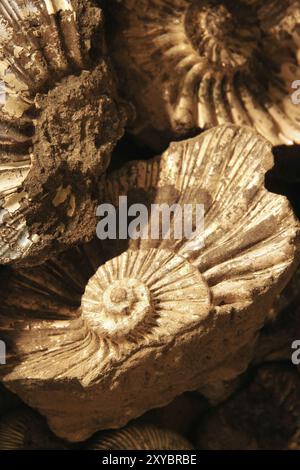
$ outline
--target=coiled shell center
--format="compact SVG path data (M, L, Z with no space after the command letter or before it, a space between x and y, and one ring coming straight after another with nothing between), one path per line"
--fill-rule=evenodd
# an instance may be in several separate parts
M152 314L153 310L150 289L137 279L120 279L114 281L102 291L97 291L98 281L98 276L102 273L96 273L90 280L88 284L82 300L82 315L90 327L100 335L111 336L122 336L127 334L138 326L147 316ZM95 314L95 304L96 302L97 308Z
M237 0L223 0L222 2L218 0L194 0L187 10L185 20L185 26L186 32L193 46L201 56L209 60L210 64L215 64L219 67L228 68L237 68L242 67L249 63L254 51L257 49L260 37L260 31L257 24L254 20L256 16L252 8Z

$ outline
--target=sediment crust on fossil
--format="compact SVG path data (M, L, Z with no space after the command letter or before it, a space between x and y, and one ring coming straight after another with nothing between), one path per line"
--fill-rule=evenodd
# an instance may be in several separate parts
M275 145L300 143L300 107L293 104L291 98L293 92L292 83L300 77L300 37L299 33L300 17L298 0L270 0L249 2L242 0L125 0L121 2L114 0L106 6L111 13L111 33L109 41L116 66L119 72L123 93L136 105L137 117L131 128L132 132L139 136L150 145L162 146L171 139L189 135L199 129L205 129L228 122L253 127Z
M92 0L73 0L69 1L35 0L26 3L22 0L11 2L1 0L0 5L0 128L0 264L12 263L37 264L58 251L91 238L94 233L95 195L98 177L107 169L113 148L122 135L126 117L125 107L118 99L114 79L103 38L103 19L101 11Z
M99 199L116 205L120 196L128 195L130 201L179 203L203 204L205 211L205 232L195 231L190 238L173 239L171 223L169 237L155 240L128 240L126 244L94 241L69 251L39 267L22 269L8 267L0 273L0 332L8 347L8 364L0 368L1 378L7 387L47 417L50 426L57 435L71 441L82 441L98 430L121 427L150 409L163 406L185 391L211 386L218 382L234 380L246 368L253 356L253 348L258 332L263 326L274 298L287 284L298 262L299 225L286 198L269 192L264 187L265 176L273 161L270 144L250 129L227 125L206 132L195 138L172 144L164 154L149 161L135 161L102 180ZM152 224L150 218L145 227Z

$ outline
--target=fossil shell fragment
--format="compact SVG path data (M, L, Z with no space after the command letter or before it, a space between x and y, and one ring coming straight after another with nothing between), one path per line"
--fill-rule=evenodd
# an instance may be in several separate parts
M138 424L131 424L124 428L116 431L111 431L94 436L86 448L93 450L192 450L192 446L188 441L178 434L167 430L160 429L154 426Z
M42 418L36 413L26 407L22 407L12 412L5 414L0 420L0 450L44 450L65 449L67 445L58 439L50 432L44 419Z
M133 162L103 181L100 199L118 205L119 196L128 195L129 202L138 201L146 204L163 202L194 205L203 203L205 210L204 247L201 233L197 230L188 238L174 239L170 224L170 239L130 240L125 244L96 240L73 250L39 267L22 269L7 267L0 281L0 335L8 346L8 364L0 368L1 377L7 387L18 394L24 401L47 417L50 426L59 436L72 441L84 440L99 430L121 427L150 409L163 406L185 391L194 390L209 383L232 380L249 362L240 351L254 344L257 332L261 329L274 296L282 290L292 274L298 254L299 226L286 198L268 192L264 186L264 175L272 165L272 155L269 144L250 129L226 125L206 132L194 139L172 144L162 156L149 161Z
M162 138L168 131L173 138L188 134L199 128L208 128L225 123L252 126L275 145L300 143L300 107L292 103L291 96L294 91L291 84L300 77L300 8L298 0L269 0L248 2L243 0L126 0L119 2L115 0L109 4L114 25L111 35L114 60L123 78L123 91L136 106L137 118L131 130L153 144L153 134L161 133Z
M96 203L93 196L98 178L108 165L113 147L122 134L125 120L125 107L118 104L114 82L102 37L103 20L101 10L95 6L93 0L0 0L0 7L0 232L0 263L5 264L20 261L33 264L39 262L50 253L91 237L94 232L93 217Z
M234 396L226 403L215 410L200 424L198 432L198 448L210 450L300 450L300 430L299 426L300 410L300 378L293 366L282 364L273 364L260 367L254 378L246 388Z

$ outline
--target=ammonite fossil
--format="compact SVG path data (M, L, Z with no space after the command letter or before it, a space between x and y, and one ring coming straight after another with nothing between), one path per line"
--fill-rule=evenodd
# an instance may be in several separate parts
M206 399L200 396L198 392L186 392L177 397L170 403L166 406L154 409L144 414L141 420L144 423L153 425L161 429L167 429L183 436L189 436L192 428L193 430L199 422L201 416L209 409L209 405Z
M188 441L178 434L167 430L161 429L152 425L132 424L120 430L101 433L93 437L86 447L87 449L94 450L192 450L192 446Z
M299 225L285 197L269 193L264 186L264 178L273 161L270 144L250 129L227 125L207 131L196 138L172 144L162 156L149 161L134 161L102 181L100 199L113 207L126 195L132 211L134 202L157 208L163 205L189 208L188 214L197 215L198 207L204 207L204 228L193 219L193 232L176 238L175 222L179 221L179 213L173 212L168 231L159 230L155 239L143 239L136 231L134 239L101 241L96 239L36 268L5 268L0 279L0 333L7 346L7 365L0 368L1 379L28 404L47 417L50 427L61 437L73 441L83 440L100 430L121 427L150 409L163 406L185 391L195 390L206 384L233 379L247 367L258 330L262 328L274 296L282 290L292 275L298 256ZM151 214L142 229L145 234L153 228Z
M14 411L6 414L0 418L0 450L48 450L67 449L67 444L66 444L58 439L50 432L44 419L31 410L24 407L22 407Z
M92 237L94 233L95 191L98 177L107 168L113 147L122 134L125 121L125 107L118 102L114 83L103 39L103 23L101 10L95 6L93 0L0 0L0 189L0 263L4 264L24 260L28 263L36 263L57 250Z
M253 0L125 0L119 1L110 2L113 27L110 40L115 63L123 80L123 92L136 105L137 117L131 128L133 132L148 139L148 143L157 144L159 132L164 140L167 134L176 137L189 134L199 128L208 128L228 122L240 125L252 126L275 145L300 143L300 107L292 103L293 84L300 76L300 8L298 0ZM152 139L155 131L156 139Z
M241 391L233 397L226 403L210 413L204 421L200 424L198 434L198 448L210 450L300 450L300 430L299 426L300 408L300 377L294 367L288 364L273 364L260 367L251 382Z

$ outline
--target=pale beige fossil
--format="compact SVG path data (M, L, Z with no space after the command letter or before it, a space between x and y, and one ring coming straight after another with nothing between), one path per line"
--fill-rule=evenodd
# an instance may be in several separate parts
M291 97L294 90L291 84L300 77L300 0L261 0L255 1L234 0L124 0L120 2L115 0L109 3L113 25L110 41L115 63L118 69L124 93L136 105L137 117L131 128L133 132L147 139L149 144L157 144L157 137L153 140L154 131L159 131L163 141L166 135L182 136L199 128L207 128L229 122L240 125L252 126L275 145L300 143L300 106L293 104Z
M184 438L178 434L172 431L161 429L155 426L148 424L131 424L124 428L119 430L100 433L92 438L92 440L86 445L86 449L91 450L192 450L192 445Z
M114 82L103 42L103 23L102 12L92 0L0 0L0 244L0 264L20 261L38 263L60 248L64 248L93 236L94 230L92 219L95 209L93 197L98 177L108 166L111 153L118 139L122 136L125 119L125 107L118 104Z
M285 286L293 273L298 257L299 225L286 198L269 192L264 187L265 174L273 162L270 144L250 129L226 125L208 131L193 139L171 144L164 154L149 161L132 162L103 180L99 200L117 205L121 196L128 196L128 202L182 204L203 204L205 208L204 232L195 231L191 239L175 239L171 223L169 239L145 240L95 241L70 251L39 267L22 269L8 267L0 273L0 333L7 346L7 365L0 368L1 378L7 387L48 418L49 425L58 436L74 441L83 440L99 430L121 427L147 410L165 405L182 392L234 379L248 364L258 331L262 328L274 298Z

